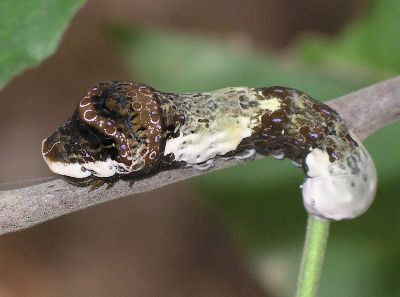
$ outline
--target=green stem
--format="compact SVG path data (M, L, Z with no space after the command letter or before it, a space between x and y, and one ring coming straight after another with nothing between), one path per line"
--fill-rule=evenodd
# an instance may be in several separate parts
M307 225L306 237L303 252L301 265L297 287L296 297L315 297L317 293L325 251L329 233L329 228L330 222L325 220L319 219L309 214Z

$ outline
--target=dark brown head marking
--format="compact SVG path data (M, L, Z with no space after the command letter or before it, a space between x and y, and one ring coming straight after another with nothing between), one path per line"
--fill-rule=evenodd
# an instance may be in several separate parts
M118 108L117 98L114 98L110 86L103 84L99 84L90 90L87 96L84 97L80 102L77 109L77 113L82 123L100 133L107 138L112 139L118 152L117 157L117 161L124 164L129 167L132 166L133 160L132 156L125 133L120 128L119 118L111 118L108 114L106 115L103 111L109 107L110 112ZM124 115L121 112L119 116Z

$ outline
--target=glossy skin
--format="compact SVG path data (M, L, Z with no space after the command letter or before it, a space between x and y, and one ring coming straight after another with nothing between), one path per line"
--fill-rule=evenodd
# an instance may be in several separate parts
M376 174L374 164L364 147L347 128L337 113L327 106L311 98L300 91L284 87L254 88L239 87L223 89L211 92L178 94L159 92L145 85L128 82L103 82L94 86L80 102L76 111L64 126L59 128L52 136L43 141L42 153L51 170L68 178L79 185L91 185L97 187L104 183L112 184L118 178L133 180L175 166L190 166L202 170L212 168L215 158L251 158L257 152L264 155L272 155L279 159L287 157L303 168L308 177L305 181L302 189L305 206L308 212L318 217L337 220L355 217L366 211L373 200L376 188Z

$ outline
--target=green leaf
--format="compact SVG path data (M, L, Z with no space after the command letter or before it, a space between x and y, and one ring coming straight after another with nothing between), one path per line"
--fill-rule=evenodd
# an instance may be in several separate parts
M0 88L4 86L11 78L28 68L36 65L54 52L70 20L74 14L83 4L86 0L30 0L24 1L4 0L0 0Z

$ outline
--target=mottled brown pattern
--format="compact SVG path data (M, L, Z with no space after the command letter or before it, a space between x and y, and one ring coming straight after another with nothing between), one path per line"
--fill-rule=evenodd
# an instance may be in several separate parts
M310 150L317 148L326 149L330 157L330 161L333 162L344 156L342 152L353 150L357 144L349 135L344 123L336 112L326 105L313 99L304 93L300 91L293 89L281 87L272 87L268 88L255 89L266 97L278 97L282 104L280 109L269 114L265 113L262 117L262 125L256 129L253 137L256 148L259 153L283 154L287 157L301 164Z

